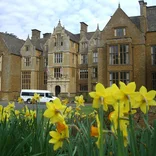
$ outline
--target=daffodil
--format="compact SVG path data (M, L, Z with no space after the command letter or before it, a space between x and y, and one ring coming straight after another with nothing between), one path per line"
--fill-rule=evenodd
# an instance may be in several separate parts
M104 94L105 96L105 88L101 83L97 83L95 87L95 92L90 92L89 94L93 99L93 108L99 108L101 104L101 98Z
M76 96L75 99L74 103L75 102L76 103L76 107L83 106L84 106L84 102L85 102L83 98L83 95L79 95L81 96Z
M31 110L26 106L22 109L22 112L25 118L25 120L34 120L34 119L36 116L36 109L35 111Z
M61 123L62 122L57 122L56 124L56 128L59 133L65 133L65 135L68 139L69 136L69 133L68 126L65 122Z
M99 133L98 128L92 125L91 128L91 136L98 137L99 135Z
M127 112L125 113L125 111L123 108L125 106L119 103L117 108L117 106L116 106L114 111L109 114L109 119L112 123L111 129L113 133L117 134L117 129L121 129L119 130L123 133L124 141L124 145L127 146L127 140L128 142L127 138L128 134L127 129L128 124L129 126L129 120L127 116L126 117L125 114L128 115L127 114Z
M49 133L52 138L52 139L49 140L49 144L50 143L54 144L53 148L55 151L63 146L63 142L66 138L67 139L66 133L62 132L64 133L60 133L57 131L50 131Z
M67 105L69 103L69 99L65 98L67 99L64 99L61 101L63 105Z
M156 103L154 99L155 97L156 91L152 90L148 92L147 91L146 87L142 86L139 91L140 95L135 98L136 102L135 108L140 107L141 111L145 114L148 112L149 108L149 106L156 106Z
M114 99L112 96L112 89L113 91L112 87L105 88L101 83L98 83L95 88L96 92L90 92L89 94L93 99L93 108L99 108L101 104L102 106L103 104L103 110L106 111L108 110L108 105L113 104L115 100Z
M100 146L100 138L101 140L100 133L100 123L99 118L97 113L96 116L97 127L93 126L91 126L91 131L90 132L91 136L98 137L98 140L96 142L98 149Z
M18 119L19 119L20 111L19 110L15 110L15 114L17 118Z
M13 102L11 103L10 101L8 104L8 106L12 111L15 107L15 103Z
M19 104L23 104L24 102L24 100L20 97L18 97L18 102Z
M38 102L39 102L41 97L40 98L40 94L34 93L33 99L37 101Z
M120 90L118 90L118 91L114 93L114 97L119 100L123 102L124 108L126 112L129 112L130 110L130 104L132 109L135 104L135 97L136 97L140 94L137 92L135 92L136 86L135 82L132 82L126 85L124 85L126 84L120 81L119 83L120 85Z
M45 117L50 118L51 123L62 122L64 121L64 118L63 113L66 107L67 106L62 105L60 100L59 98L55 98L57 99L53 100L53 102L48 102L46 103L47 109L46 111L45 109L44 115Z
M0 123L2 121L3 113L3 107L4 106L0 105Z

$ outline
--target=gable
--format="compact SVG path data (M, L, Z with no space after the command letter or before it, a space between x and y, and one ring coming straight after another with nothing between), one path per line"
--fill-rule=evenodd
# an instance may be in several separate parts
M144 43L144 38L143 34L140 30L134 23L131 18L127 16L125 12L120 8L118 8L109 21L105 27L102 32L102 39L111 39L115 37L115 29L120 28L124 28L125 30L125 34L124 38L128 38L128 37L133 39L136 40L136 38L141 37L141 38Z

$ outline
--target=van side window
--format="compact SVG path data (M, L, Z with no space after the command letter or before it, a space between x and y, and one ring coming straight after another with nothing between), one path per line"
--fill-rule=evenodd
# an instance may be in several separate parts
M51 98L52 98L52 95L50 93L46 93L46 97Z
M22 92L22 96L34 96L34 93L30 92Z
M39 97L44 97L44 93L37 93L41 96Z

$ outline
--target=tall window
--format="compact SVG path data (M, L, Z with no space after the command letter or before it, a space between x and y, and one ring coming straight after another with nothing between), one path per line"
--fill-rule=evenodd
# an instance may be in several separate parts
M48 45L45 45L45 51L48 52Z
M46 86L47 82L47 72L44 72L44 83Z
M80 91L84 92L82 91L88 91L88 85L86 84L80 84Z
M26 51L29 51L30 47L29 45L26 45L25 48Z
M156 65L156 45L155 45L151 47L151 61L152 65Z
M92 76L93 78L97 78L98 76L98 72L97 67L93 67L95 68L92 68Z
M122 44L118 45L111 45L109 48L109 64L111 65L124 64L128 64L129 62L129 46L125 44Z
M30 89L31 83L31 72L27 71L23 71L22 74L22 86L21 84L22 88L23 89Z
M93 63L97 63L98 61L98 53L97 52L93 52Z
M31 57L26 57L25 60L25 66L30 66L31 62Z
M114 29L114 35L118 37L122 37L125 36L126 33L125 28L118 28Z
M152 89L156 90L156 72L153 72L152 75Z
M0 75L0 92L2 89L1 85L2 87L1 77Z
M75 63L74 56L74 52L72 55L72 63L74 64Z
M45 57L44 60L44 67L47 67L48 65L48 57Z
M2 56L0 56L0 71L2 71Z
M87 79L88 77L88 70L86 69L80 69L80 79Z
M54 60L55 58L54 62L57 63L62 63L62 59L63 61L62 56L63 56L62 53L55 53L55 54L54 58L55 56Z
M119 85L119 81L121 81L125 83L126 84L128 84L130 81L129 72L110 72L109 76L110 74L110 86L114 83L117 85Z
M61 68L54 68L54 77L57 78L61 77Z
M81 54L81 64L87 64L88 62L88 58L87 54Z

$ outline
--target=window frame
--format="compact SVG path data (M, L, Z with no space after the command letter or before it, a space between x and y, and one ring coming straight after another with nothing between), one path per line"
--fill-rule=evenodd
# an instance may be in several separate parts
M97 63L98 61L98 52L93 52L93 63Z
M86 84L80 84L79 87L79 91L82 92L88 92L88 85Z
M86 54L81 54L81 64L88 64L88 55Z
M58 52L60 53L54 53L54 63L63 63L63 53L61 52L62 53Z
M128 71L110 71L109 74L109 82L110 86L115 83L118 87L119 86L119 82L121 81L125 83L126 84L128 84L130 81L130 72ZM113 74L115 75L110 75Z
M22 89L31 89L31 71L22 71L21 74L21 85Z
M156 66L156 45L152 45L154 46L151 46L151 65Z
M152 89L156 90L156 72L152 72Z
M124 37L126 35L126 31L125 27L117 27L119 28L114 28L114 36L117 37Z
M61 73L61 67L56 67L58 68L54 68L54 78L60 78L62 74Z
M130 61L130 50L129 46L130 48L129 44L126 44L122 43L124 44L119 44L109 45L109 65L128 65Z
M31 57L25 57L25 66L27 66L27 67L31 65Z
M98 78L98 68L97 67L93 67L92 70L92 78Z
M88 79L88 69L80 69L79 72L79 78L82 79Z

